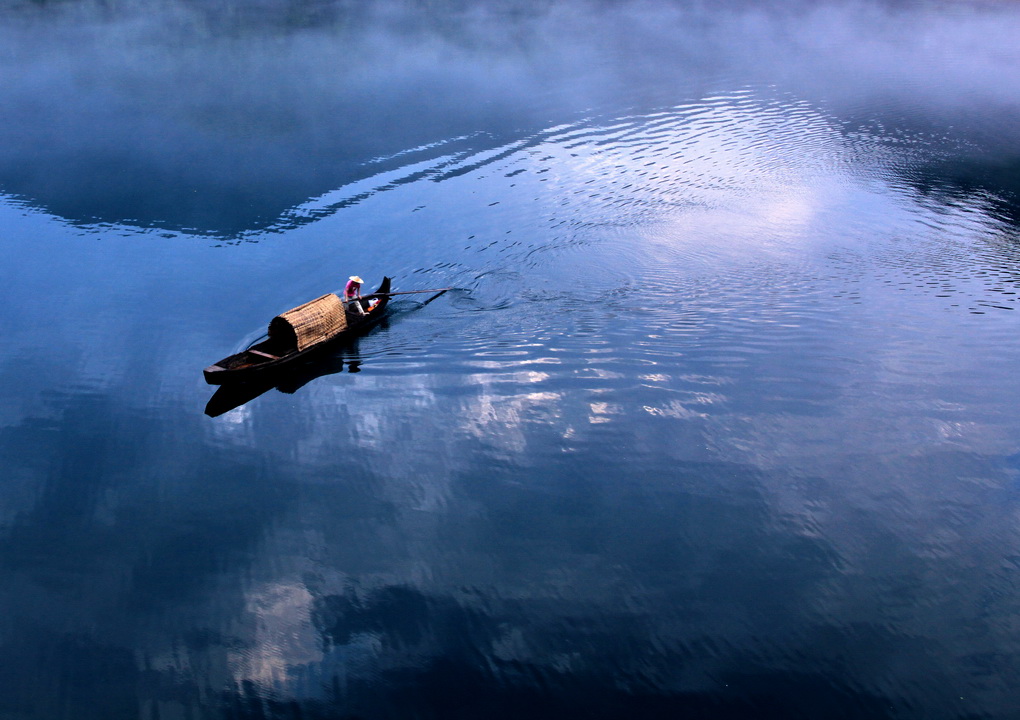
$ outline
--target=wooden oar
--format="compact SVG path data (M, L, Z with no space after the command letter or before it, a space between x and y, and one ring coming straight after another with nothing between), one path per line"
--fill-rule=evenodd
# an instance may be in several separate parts
M363 295L360 299L369 299L377 297L400 295L425 293L444 292L453 289L451 286L447 288L433 289L428 289L413 291L403 291L384 293L375 293L367 295Z

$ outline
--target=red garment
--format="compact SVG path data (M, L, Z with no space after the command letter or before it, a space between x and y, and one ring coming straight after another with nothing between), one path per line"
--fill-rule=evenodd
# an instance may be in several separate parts
M350 279L345 287L344 294L345 299L349 300L360 296L360 289L361 285Z

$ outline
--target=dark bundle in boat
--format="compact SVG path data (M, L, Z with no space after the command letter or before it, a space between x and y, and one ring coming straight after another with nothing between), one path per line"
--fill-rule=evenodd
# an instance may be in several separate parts
M358 301L366 314L360 314L355 309L345 308L344 303L336 294L328 294L279 315L270 322L267 339L207 367L204 371L205 380L211 384L222 384L228 382L245 382L262 378L274 371L332 342L353 336L375 324L383 317L389 298L391 278L385 277L376 292ZM376 304L372 305L368 299L378 296Z

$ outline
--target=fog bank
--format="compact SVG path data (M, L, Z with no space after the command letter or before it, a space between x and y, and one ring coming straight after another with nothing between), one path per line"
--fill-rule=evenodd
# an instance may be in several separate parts
M26 2L6 9L0 39L0 91L6 99L0 120L0 190L76 221L120 221L230 233L267 225L288 207L387 168L376 159L437 142L464 153L498 145L580 117L648 112L733 87L759 86L811 100L850 125L867 125L876 133L927 133L951 139L963 125L969 146L956 148L969 157L1002 157L1001 147L1014 153L1017 137L1002 137L1003 119L1017 110L1020 75L1002 70L1020 65L1020 14L1008 3L965 4L867 2L791 3L762 9L751 3L583 2L505 2L481 7L467 2L386 2L372 5L334 0L253 3L125 0L118 2Z

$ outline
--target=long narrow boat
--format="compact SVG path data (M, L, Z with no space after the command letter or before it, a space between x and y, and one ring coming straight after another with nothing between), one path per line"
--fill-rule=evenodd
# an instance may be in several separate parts
M381 320L388 305L391 279L385 276L378 289L358 302L365 311L364 315L345 309L343 300L331 293L279 315L270 322L267 339L204 368L204 379L212 385L259 380L326 345L361 333ZM373 305L368 301L376 295L379 302Z

